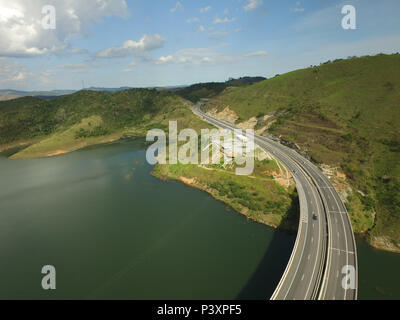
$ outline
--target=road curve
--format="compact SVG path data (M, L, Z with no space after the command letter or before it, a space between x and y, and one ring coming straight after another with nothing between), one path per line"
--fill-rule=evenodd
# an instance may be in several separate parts
M340 197L328 179L323 174L319 168L293 150L270 139L261 136L255 135L254 139L256 144L267 151L282 163L290 170L295 181L300 203L300 213L299 226L296 241L290 259L282 277L271 299L276 300L308 300L312 299L333 300L357 300L357 289L358 281L356 248L354 235L346 209ZM206 121L218 127L231 130L238 129L235 125L229 122L216 119L205 113L200 109L204 103L200 102L193 107L192 111ZM354 270L354 286L349 286L350 282L342 284L348 270Z

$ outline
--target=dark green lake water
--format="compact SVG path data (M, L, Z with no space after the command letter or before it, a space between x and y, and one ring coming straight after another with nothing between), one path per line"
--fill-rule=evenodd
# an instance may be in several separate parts
M400 254L395 254L374 249L367 245L367 244L362 238L357 238L357 249L359 268L359 300L374 299L393 299L400 300Z
M288 260L294 237L247 220L204 193L179 183L160 181L149 174L152 167L145 162L145 147L138 142L131 141L88 149L55 158L35 160L11 160L0 156L0 298L105 299L232 299L236 298L265 299L270 297ZM44 291L41 287L41 270L44 265L54 265L57 273L57 288L53 291Z
M268 299L278 282L289 258L295 237L248 220L202 192L179 183L160 181L149 174L152 168L145 160L145 147L138 141L127 141L120 143L92 148L53 158L36 160L10 160L0 155L0 299L236 299ZM398 278L400 256L372 250L362 241L358 241L360 269L360 298L400 298ZM57 290L45 291L41 287L43 265L54 265L57 272Z

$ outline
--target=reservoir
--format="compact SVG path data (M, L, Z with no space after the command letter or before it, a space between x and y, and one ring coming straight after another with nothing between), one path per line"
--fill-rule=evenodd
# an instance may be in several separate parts
M253 299L268 299L279 281L290 255L295 237L248 220L201 191L177 182L164 182L150 175L152 168L145 160L145 146L138 141L127 141L119 143L95 147L52 158L32 160L9 160L3 155L0 160L0 299ZM53 265L56 269L56 290L44 291L41 286L42 277L41 270L44 265Z
M32 160L10 160L4 155L0 156L0 299L269 299L279 281L289 258L296 237L248 220L201 191L176 182L164 182L150 175L152 168L145 160L145 146L140 142L131 140L108 145L99 146L52 158ZM400 299L400 288L398 273L400 266L400 256L370 249L363 240L358 239L359 275L359 299ZM41 286L42 277L41 270L44 265L53 265L56 269L56 290L44 291Z

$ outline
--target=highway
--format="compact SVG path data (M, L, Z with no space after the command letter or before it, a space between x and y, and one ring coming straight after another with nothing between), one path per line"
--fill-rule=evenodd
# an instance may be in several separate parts
M356 247L354 235L346 209L340 197L330 182L328 178L324 176L321 170L294 150L265 137L254 135L255 144L269 152L275 158L281 162L292 174L295 181L300 203L300 215L298 231L294 247L286 268L276 289L271 298L273 300L357 300L357 290L358 280ZM238 129L235 125L229 122L216 119L205 113L200 109L204 103L200 102L193 107L192 111L206 121L218 127L231 130ZM354 270L354 286L347 286L350 282L341 283L346 275L344 272L348 270L347 265Z

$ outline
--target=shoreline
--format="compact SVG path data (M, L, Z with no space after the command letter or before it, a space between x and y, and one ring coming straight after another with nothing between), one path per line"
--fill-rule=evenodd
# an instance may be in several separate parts
M118 134L118 138L114 135L107 136L109 138L102 137L100 141L89 142L86 140L77 147L67 150L59 149L47 152L30 157L15 157L13 156L40 141L39 139L26 140L8 144L0 145L0 153L3 154L15 150L16 152L5 156L9 159L18 160L39 159L50 158L68 154L88 147L99 146L111 143L116 143L128 139L142 139L145 137L140 134L124 133L122 134ZM207 187L194 182L190 183L184 179L176 179L171 177L158 175L154 172L156 165L150 173L153 176L163 181L176 181L205 192L215 200L220 201L239 214L244 216L248 219L267 226L274 229L292 234L297 232L297 228L280 227L257 218L251 215L246 215L246 212L234 207L222 197L218 195L216 191ZM366 242L368 246L375 250L396 254L400 254L400 249L392 245L386 245L391 241L384 236L373 236L365 232L363 233L356 233L354 234Z
M221 202L228 207L237 213L241 215L254 222L259 223L268 227L291 234L297 234L298 228L298 221L294 225L292 221L281 221L281 224L274 223L274 218L279 215L275 214L270 214L262 216L255 214L248 208L238 204L234 203L234 199L230 199L225 196L221 196L218 191L205 184L201 183L194 178L188 178L184 176L175 177L162 174L161 172L157 172L157 164L150 173L151 175L160 180L166 182L175 182L182 183L187 186L193 188L200 190L206 193L214 199Z
M115 143L128 139L141 139L145 137L142 135L135 135L123 133L115 133L110 135L97 138L89 138L81 141L77 141L77 143L69 147L63 147L61 146L53 150L34 153L30 155L26 156L22 155L18 156L18 154L43 140L35 139L28 141L20 141L15 143L9 144L0 145L0 154L7 154L8 152L7 158L14 160L42 159L55 157L68 154L76 151L84 149L88 147L106 145L104 144ZM95 139L96 141L92 141Z
M297 233L298 229L296 225L295 231L293 228L282 227L272 224L270 224L265 221L260 220L253 216L249 216L242 210L233 206L223 197L219 195L217 191L207 186L203 186L192 179L184 177L183 176L178 178L172 176L164 175L160 173L157 173L153 170L158 166L156 165L153 169L150 174L159 179L163 181L177 182L182 183L190 187L195 188L202 191L207 193L214 199L223 203L240 215L244 215L246 218L258 223L262 224L277 230L290 233L290 234ZM400 250L393 245L386 245L392 241L384 236L373 236L368 233L364 232L362 233L355 233L355 236L363 240L371 249L388 253L395 254L400 254Z

